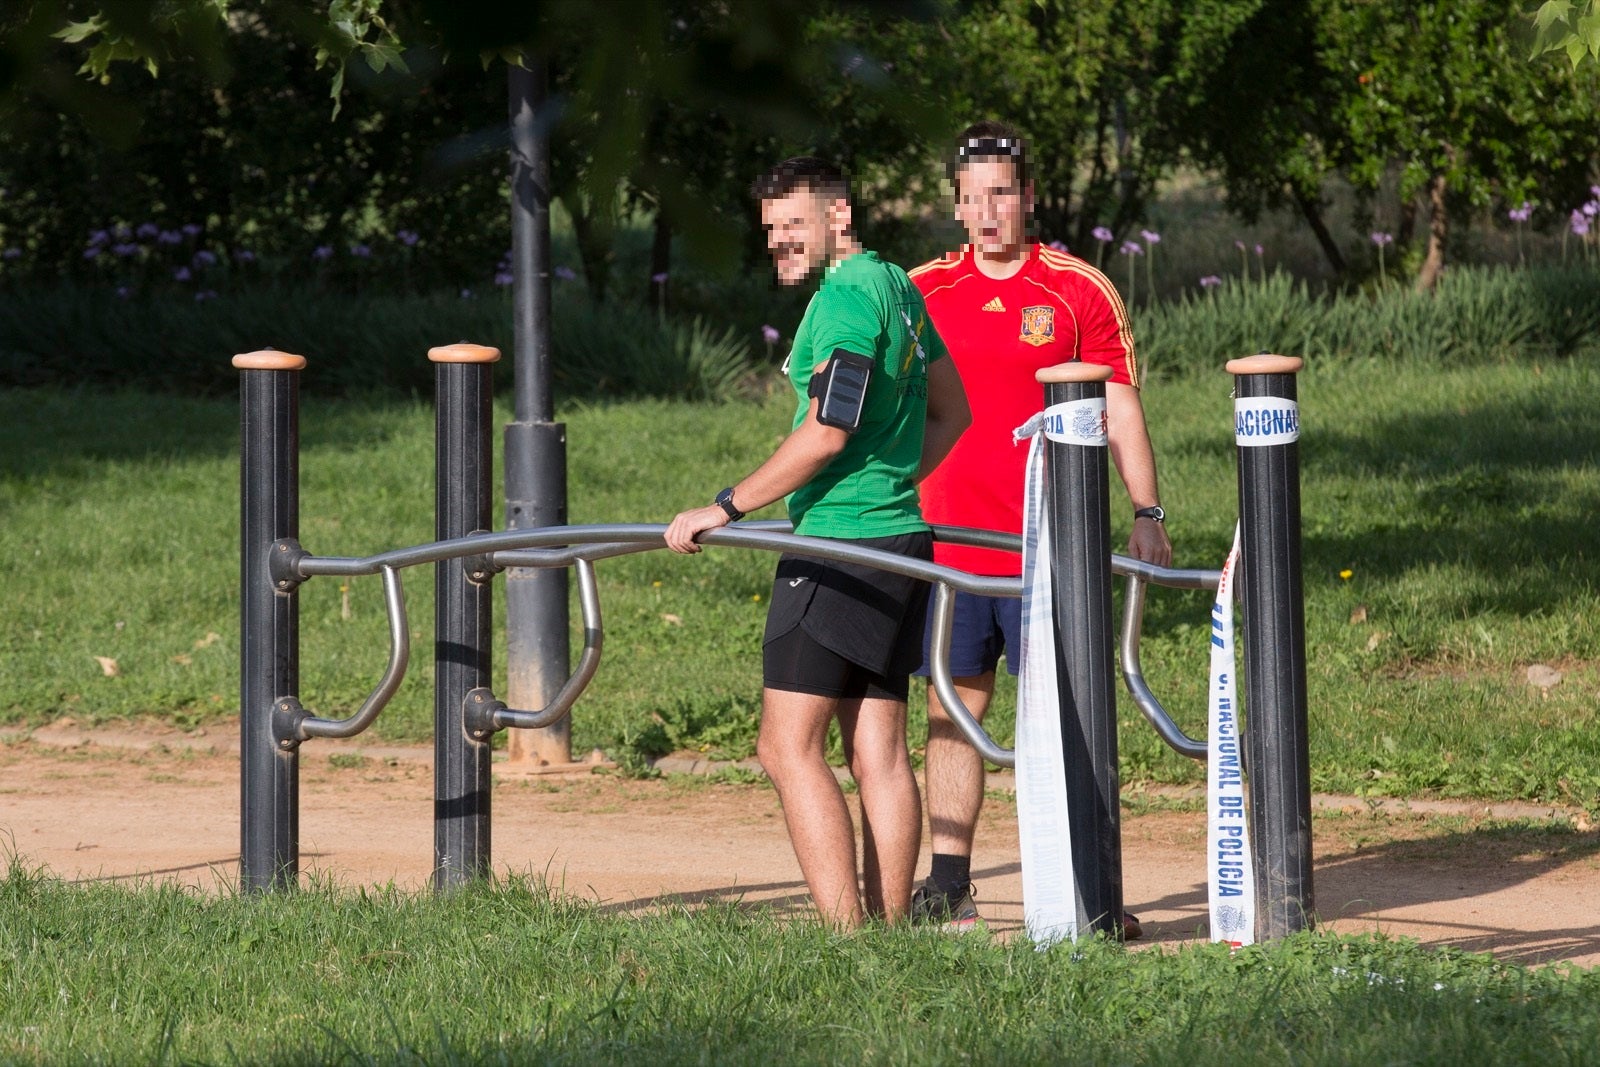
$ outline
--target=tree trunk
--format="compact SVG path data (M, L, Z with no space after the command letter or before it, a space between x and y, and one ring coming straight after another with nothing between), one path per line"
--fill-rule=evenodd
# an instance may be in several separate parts
M1428 180L1427 191L1430 213L1427 252L1416 282L1416 290L1430 292L1435 289L1444 266L1449 223L1445 200L1447 182L1443 174L1435 174Z
M663 312L666 306L668 278L670 271L672 231L670 221L664 207L658 206L654 221L650 258L649 277L646 296L649 306Z
M1416 201L1414 196L1403 200L1400 205L1400 218L1396 238L1396 246L1404 246L1410 243L1415 231L1416 211Z
M1347 265L1338 246L1328 229L1320 213L1320 204L1308 196L1297 186L1291 183L1291 194L1306 221L1316 237L1336 276L1343 277L1347 269Z
M567 209L571 222L591 300L598 304L604 301L608 285L611 250L606 236L584 208L577 195L562 197L562 202Z

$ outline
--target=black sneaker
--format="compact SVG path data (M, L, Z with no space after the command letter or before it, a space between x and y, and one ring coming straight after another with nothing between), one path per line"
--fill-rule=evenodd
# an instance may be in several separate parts
M967 932L982 922L974 901L974 887L970 882L956 894L947 893L928 881L919 886L913 893L910 909L911 922L915 925L935 925L943 932Z

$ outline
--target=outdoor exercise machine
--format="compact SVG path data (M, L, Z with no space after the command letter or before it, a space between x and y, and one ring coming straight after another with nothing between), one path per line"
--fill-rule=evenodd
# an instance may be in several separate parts
M566 718L599 666L604 637L595 561L663 547L663 524L582 525L492 531L492 369L498 350L459 343L430 350L436 378L436 541L362 557L314 556L299 544L299 377L305 358L268 349L233 357L241 379L241 885L248 891L285 890L298 884L299 747L310 739L354 737L372 724L399 688L411 657L402 575L404 568L435 566L435 845L433 885L441 890L491 873L491 745L494 732L509 727L542 728ZM1235 382L1246 708L1245 758L1251 781L1250 829L1257 848L1258 937L1281 937L1309 925L1313 904L1297 443L1256 432L1261 405L1295 420L1297 358L1263 355L1229 362ZM1123 909L1111 585L1114 573L1127 578L1120 646L1122 679L1144 716L1176 752L1204 761L1207 746L1183 733L1152 693L1139 666L1139 637L1147 586L1216 589L1219 571L1161 568L1111 552L1107 448L1051 438L1046 451L1046 503L1055 533L1051 560L1063 738L1080 930L1114 932ZM490 689L491 593L494 575L510 568L574 568L585 642L571 675L543 709L512 709ZM300 704L297 589L314 576L380 575L390 636L389 660L378 683L352 716L320 717ZM797 536L782 522L740 522L701 536L706 546L752 548L864 564L928 580L933 586L932 684L957 725L986 761L1012 767L1016 754L993 741L956 694L948 658L954 592L1018 597L1020 579L984 577L844 542ZM1047 409L1105 397L1104 369L1070 364L1040 372ZM937 540L1018 551L1018 536L961 527L934 527Z

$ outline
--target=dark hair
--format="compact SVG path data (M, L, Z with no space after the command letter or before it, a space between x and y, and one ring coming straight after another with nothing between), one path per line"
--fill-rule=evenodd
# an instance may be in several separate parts
M756 200L763 201L785 197L800 189L818 193L830 200L839 199L850 201L850 189L848 179L839 168L817 157L801 156L788 159L776 165L756 179L751 185L751 194Z
M1028 183L1027 142L1015 128L997 120L982 120L969 126L958 136L954 155L949 160L946 173L954 182L968 161L977 158L1011 158L1019 185Z

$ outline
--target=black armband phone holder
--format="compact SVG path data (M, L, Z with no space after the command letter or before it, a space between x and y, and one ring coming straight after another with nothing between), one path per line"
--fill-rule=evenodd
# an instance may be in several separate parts
M874 363L871 358L843 349L835 349L823 371L812 376L808 392L809 396L819 401L817 419L820 424L855 432L860 426Z

